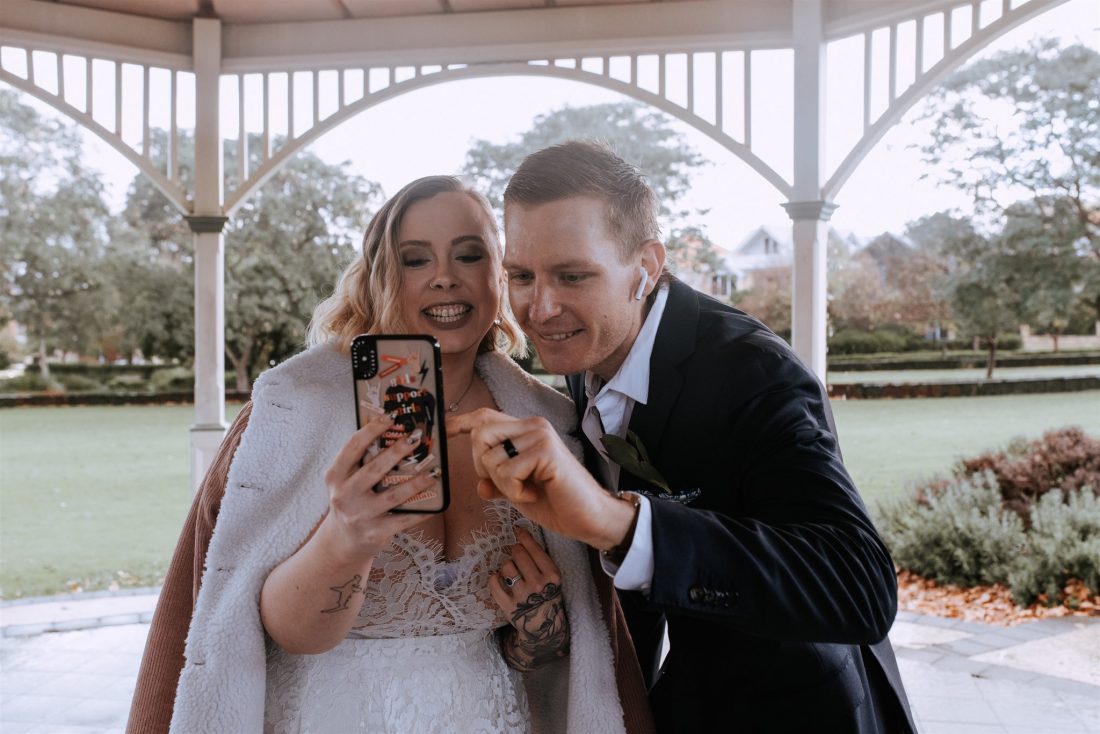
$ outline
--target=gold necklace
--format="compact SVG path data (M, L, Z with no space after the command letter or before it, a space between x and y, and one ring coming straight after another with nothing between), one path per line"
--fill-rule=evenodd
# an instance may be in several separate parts
M470 380L466 387L458 399L448 404L447 411L452 413L456 412L460 404L470 390L476 378L476 374L472 375Z

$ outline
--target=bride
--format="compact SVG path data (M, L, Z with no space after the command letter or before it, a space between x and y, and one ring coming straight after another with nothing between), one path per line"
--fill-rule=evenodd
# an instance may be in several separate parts
M452 437L448 448L451 503L444 513L426 516L388 512L427 486L415 481L376 493L371 488L416 445L403 440L360 464L368 446L390 426L386 417L355 430L349 346L358 333L429 333L440 342L449 415L489 406L520 417L542 415L564 436L574 428L575 413L569 400L525 374L507 356L523 339L502 304L501 250L492 213L485 200L453 177L436 176L411 182L381 208L367 228L362 253L341 276L334 294L316 309L309 333L310 348L260 377L196 499L154 617L127 730L161 730L170 717L171 731L370 732L625 732L623 700L635 701L636 661L620 659L614 612L601 607L585 550L579 544L529 524L508 504L480 500L467 437ZM192 616L182 609L209 541ZM178 676L174 707L156 700ZM185 627L189 627L182 661L178 651ZM626 719L645 720L630 704Z

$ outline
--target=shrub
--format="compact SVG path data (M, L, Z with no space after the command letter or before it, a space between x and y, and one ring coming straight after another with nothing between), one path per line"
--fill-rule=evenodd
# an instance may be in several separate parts
M149 381L149 388L155 392L176 391L184 391L194 389L194 375L192 371L183 367L172 367L155 371Z
M1034 504L1031 514L1032 527L1027 536L1027 548L1016 556L1007 577L1007 583L1018 603L1027 604L1034 600L1054 602L1071 579L1077 579L1094 592L1100 589L1100 496L1091 491L1070 492L1064 501L1060 492L1047 492Z
M63 386L66 392L90 392L104 389L103 385L99 382L89 377L79 374L58 374L56 377L57 381Z
M985 475L952 483L928 494L923 501L899 501L881 508L882 533L898 566L941 582L968 586L1000 582L1008 576L1010 562L1026 544L1024 526L1018 515L1002 510L999 492L992 476Z
M1014 442L1005 450L985 453L974 458L961 460L955 470L956 476L965 477L989 472L994 476L1005 506L1019 514L1025 525L1031 522L1030 505L1051 489L1060 488L1064 494L1076 492L1087 486L1100 492L1100 441L1089 437L1080 428L1072 427L1044 433L1041 438L1028 442Z
M123 373L112 376L106 383L107 387L113 390L124 391L142 391L147 389L147 384L145 379L142 375L133 373Z
M0 370L7 369L11 364L11 357L7 349L2 345L0 345Z
M42 392L59 389L57 384L46 380L39 374L35 373L25 373L25 374L4 380L0 381L0 392L14 393L23 392Z
M1095 594L1100 593L1100 443L1075 428L1049 432L1036 441L1017 441L1004 450L961 461L951 478L927 483L909 498L879 507L881 533L900 567L939 582L963 585L1005 584L1020 604L1055 603L1070 580L1077 580Z
M885 326L872 332L853 329L839 329L828 341L828 350L830 354L862 354L892 352L892 353L914 351L932 348L933 344L904 328Z

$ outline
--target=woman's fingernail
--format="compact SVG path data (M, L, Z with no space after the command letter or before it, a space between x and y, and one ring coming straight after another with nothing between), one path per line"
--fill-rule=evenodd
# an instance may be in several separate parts
M433 468L428 472L427 476L433 479L437 479L441 477L442 473L441 468L437 466Z

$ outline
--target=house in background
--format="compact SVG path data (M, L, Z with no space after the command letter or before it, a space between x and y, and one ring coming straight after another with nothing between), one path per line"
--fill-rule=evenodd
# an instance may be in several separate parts
M666 243L667 259L666 263L670 271L679 279L696 290L726 302L738 286L726 264L728 251L710 241L702 231L693 226L674 233Z
M767 226L760 226L745 237L725 258L725 265L733 276L738 290L747 290L753 288L753 274L763 271L773 273L778 269L791 267L793 262L793 248L789 232L781 232L777 229Z
M793 247L789 229L762 225L748 234L725 258L725 268L732 274L737 290L748 290L753 288L754 277L765 276L772 280L777 272L791 269L793 262ZM835 229L829 229L829 264L831 268L836 262L835 253L841 252L846 253L854 252L863 247L862 241L852 234L841 236Z

